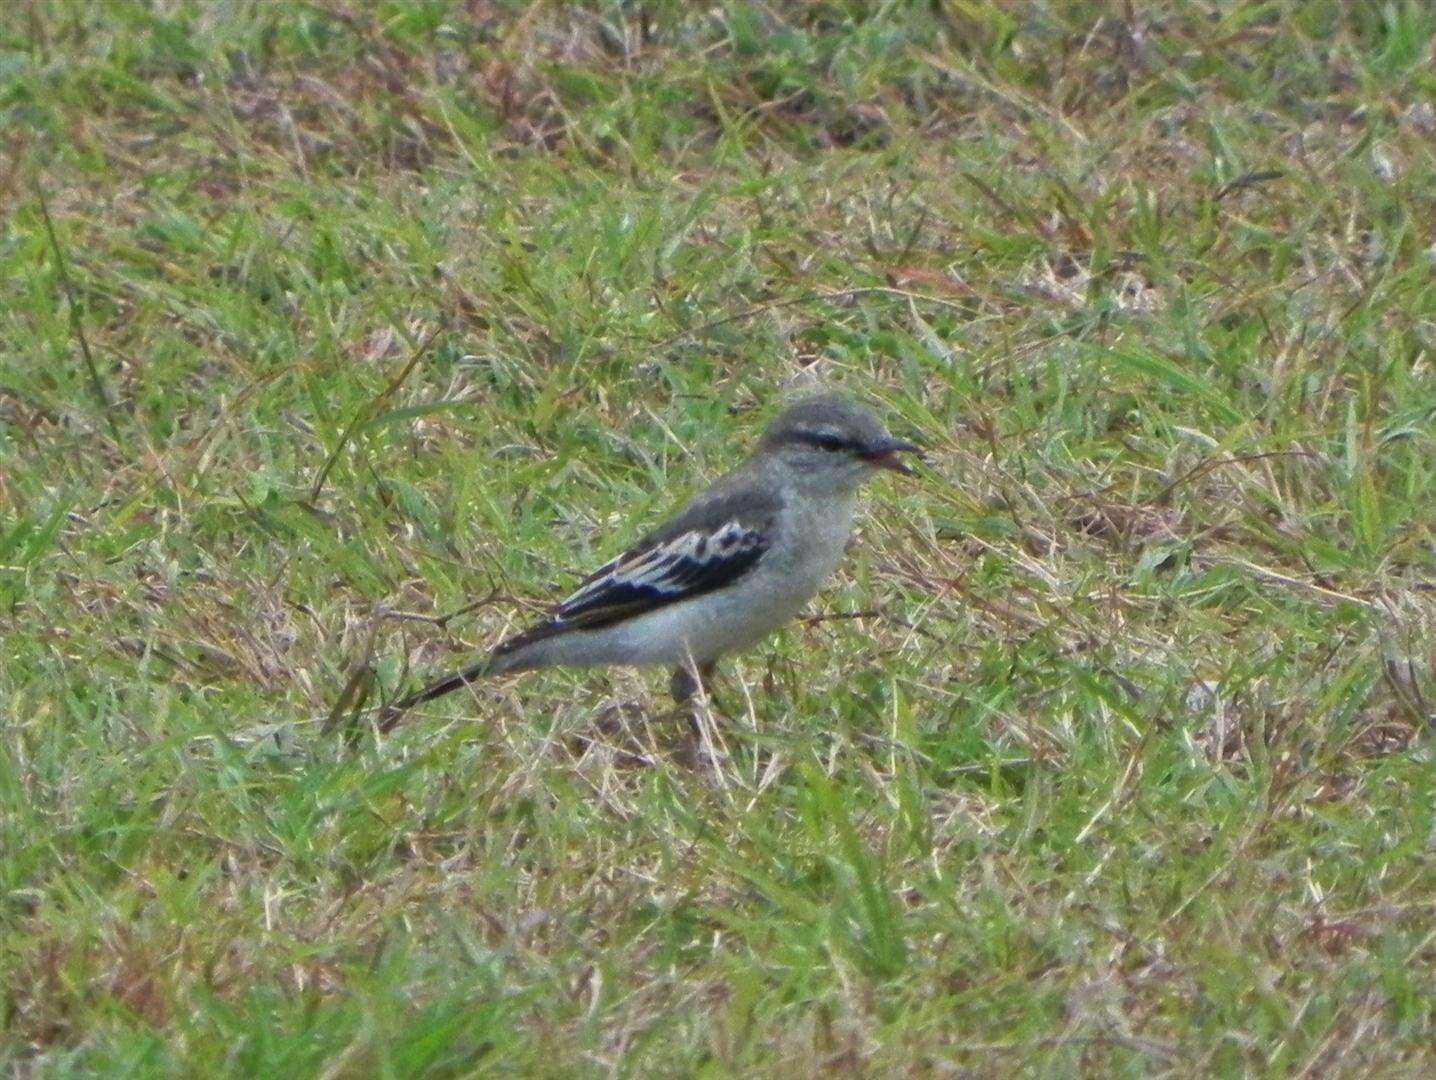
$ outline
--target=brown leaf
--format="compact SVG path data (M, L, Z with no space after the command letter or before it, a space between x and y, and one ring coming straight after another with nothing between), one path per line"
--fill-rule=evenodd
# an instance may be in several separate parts
M917 267L900 267L889 269L886 275L890 285L895 288L909 289L915 286L921 286L953 296L970 297L977 295L976 291L965 283L941 272Z
M1358 943L1366 934L1365 928L1353 920L1328 920L1319 915L1310 918L1303 934L1331 957L1341 956L1354 944Z

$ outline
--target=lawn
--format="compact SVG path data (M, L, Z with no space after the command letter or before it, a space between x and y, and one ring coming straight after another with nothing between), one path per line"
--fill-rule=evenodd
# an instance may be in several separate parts
M1418 1076L1436 1071L1436 780L1429 729L1436 706L1436 9L1418 2L843 2L9 2L0 17L0 1069L21 1076L1093 1075ZM547 672L494 681L428 705L388 736L373 729L374 706L492 644L738 459L786 397L817 384L841 386L930 447L923 475L875 482L846 565L806 618L728 667L696 750L655 672Z

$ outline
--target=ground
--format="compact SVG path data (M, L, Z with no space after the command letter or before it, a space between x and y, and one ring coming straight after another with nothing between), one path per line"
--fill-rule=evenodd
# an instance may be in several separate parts
M1436 519L1436 13L1420 2L999 3L994 0L782 3L33 3L0 13L0 1061L19 1075L455 1076L504 1070L527 1075L1426 1075L1436 1068L1436 794L1430 744ZM696 749L666 702L664 673L541 673L474 687L379 735L372 706L494 643L741 455L784 396L820 382L844 387L931 449L922 476L876 482L846 566L808 618L726 669Z

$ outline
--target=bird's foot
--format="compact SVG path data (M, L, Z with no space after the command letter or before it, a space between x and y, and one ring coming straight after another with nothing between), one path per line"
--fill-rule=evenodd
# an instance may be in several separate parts
M610 704L597 713L582 731L567 736L565 740L569 752L579 760L595 749L610 755L614 764L627 768L648 768L655 764L657 757L647 723L647 714L638 702L619 702Z
M715 662L696 666L685 664L675 669L670 682L670 691L676 703L682 705L687 703L696 696L709 696L709 683L716 667Z
M716 663L695 666L687 665L674 670L670 688L677 704L670 716L681 721L685 729L683 756L690 766L698 769L709 768L721 776L728 754L719 725L713 721L725 711L713 691L713 679Z

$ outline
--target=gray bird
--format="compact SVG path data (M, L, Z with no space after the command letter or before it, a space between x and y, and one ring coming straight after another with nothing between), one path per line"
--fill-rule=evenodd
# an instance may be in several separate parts
M791 405L769 426L752 455L664 524L588 577L546 620L498 644L486 657L386 708L379 726L386 731L409 709L487 677L553 666L660 665L673 668L672 692L681 703L703 686L721 657L750 647L798 614L836 568L851 533L859 486L880 468L911 474L899 454L919 451L915 444L893 437L871 411L837 394L822 394Z

